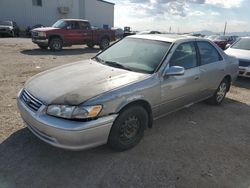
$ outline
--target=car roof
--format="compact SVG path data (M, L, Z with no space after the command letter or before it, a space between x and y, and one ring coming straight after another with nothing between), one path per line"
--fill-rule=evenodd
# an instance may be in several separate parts
M250 36L247 36L243 37L239 37L242 38L250 39Z
M78 19L62 19L60 20L69 21L77 21L90 22L88 20Z
M144 35L132 35L127 37L130 38L135 38L142 39L155 40L160 41L173 43L179 41L193 41L197 40L204 41L209 41L209 40L197 37L191 36L181 35L165 34L158 34L150 35L146 34Z

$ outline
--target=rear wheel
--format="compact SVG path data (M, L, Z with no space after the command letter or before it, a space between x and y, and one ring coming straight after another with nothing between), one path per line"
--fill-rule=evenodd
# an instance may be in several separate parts
M147 111L142 107L140 106L132 106L122 111L115 121L112 127L109 137L108 143L112 149L116 150L117 151L123 151L131 148L138 144L142 138L144 134L144 130L147 125L149 120Z
M52 38L49 43L49 46L52 51L60 51L62 49L63 45L63 41L59 38Z
M214 105L220 105L223 101L225 97L227 92L228 92L230 85L229 81L228 80L224 78L217 89L213 96L207 100L208 103Z
M103 50L109 47L110 43L109 39L107 38L102 38L100 42L100 46L99 44L101 50Z

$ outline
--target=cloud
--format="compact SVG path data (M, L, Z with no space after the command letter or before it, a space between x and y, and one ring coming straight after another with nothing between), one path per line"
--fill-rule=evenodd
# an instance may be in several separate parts
M218 12L211 12L210 15L213 16L217 16L221 14Z
M201 16L205 15L205 13L200 11L192 11L194 12L190 12L189 15L190 16Z
M244 0L126 0L122 1L128 4L133 4L134 7L136 4L138 9L138 5L144 5L145 13L147 13L153 15L165 15L167 14L177 16L184 17L188 15L195 15L193 14L188 14L187 12L189 9L190 4L195 4L199 5L206 4L219 7L226 8L240 7L240 6L243 1Z
M217 6L225 8L235 8L233 7L237 8L240 7L241 3L242 5L243 0L206 0L207 5L208 4Z
M237 19L242 21L242 16L235 14L242 9L243 1L250 1L248 0L121 0L123 1L115 0L112 1L116 1L115 14L115 25L123 27L127 25L132 27L135 30L144 30L151 29L159 30L168 31L170 26L172 26L172 32L189 32L196 31L204 29L210 29L214 31L219 32L224 29L225 17L220 15L228 15L228 28L232 30L240 29L245 28L250 28L249 23L244 26L243 22L236 22ZM231 19L236 19L231 24L230 19ZM239 10L235 10L236 7Z

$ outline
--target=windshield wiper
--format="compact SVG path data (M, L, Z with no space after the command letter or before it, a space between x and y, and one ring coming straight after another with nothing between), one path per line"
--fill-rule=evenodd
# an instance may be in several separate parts
M131 71L134 71L132 69L119 63L112 61L104 61L104 63L110 66L123 69Z
M111 61L106 61L96 56L97 57L92 58L94 59L98 62L104 64L106 64L110 66L123 69L131 71L134 71L132 69L117 62Z
M105 61L100 58L96 56L92 58L93 59L97 61L98 62L103 63Z

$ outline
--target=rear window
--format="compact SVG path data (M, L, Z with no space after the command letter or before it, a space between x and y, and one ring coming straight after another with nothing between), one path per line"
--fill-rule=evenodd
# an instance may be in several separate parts
M250 38L243 38L239 39L236 43L233 44L231 48L237 49L250 50Z
M202 42L197 42L198 47L199 49L200 55L201 65L204 65L220 61L223 59L215 47L213 46L208 42L204 42L206 41Z

